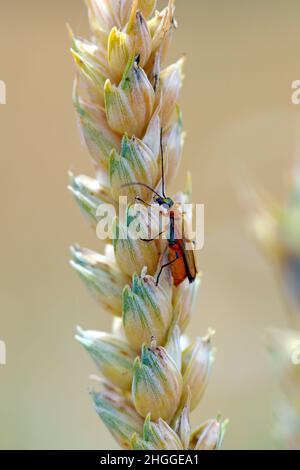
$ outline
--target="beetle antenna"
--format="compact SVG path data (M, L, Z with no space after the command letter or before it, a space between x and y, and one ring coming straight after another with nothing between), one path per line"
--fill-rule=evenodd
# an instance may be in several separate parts
M135 201L143 203L145 206L152 208L153 206L150 204L146 202L142 199L139 197L135 197Z
M147 188L148 190L152 192L159 197L162 198L162 196L152 188L148 185L143 183L135 182L131 183L130 183L122 185L121 188L123 188L133 186L139 186Z
M160 137L160 141L161 159L161 166L162 166L161 170L162 176L162 193L164 197L165 198L166 198L165 189L165 182L164 159L163 142L163 130L161 127Z

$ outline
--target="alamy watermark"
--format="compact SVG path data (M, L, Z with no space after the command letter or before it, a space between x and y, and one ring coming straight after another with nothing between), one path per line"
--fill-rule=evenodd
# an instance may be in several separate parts
M6 83L2 80L0 80L0 105L5 105L6 103Z
M299 105L300 103L300 80L296 80L292 82L291 87L294 90L291 96L291 100L294 105Z
M0 366L6 365L6 345L4 341L0 340ZM0 80L0 105L5 105L6 103L6 85L4 81L2 80Z
M4 341L0 340L0 366L6 365L6 345Z
M98 239L103 240L112 239L125 240L127 239L136 240L152 241L160 239L169 241L180 240L183 242L185 250L201 251L204 246L204 204L193 204L175 203L170 207L147 204L136 203L132 205L128 205L128 201L126 196L119 197L119 206L118 211L113 204L100 204L97 209L96 214L97 222L96 232ZM115 221L118 213L118 229L116 230Z
M6 365L6 345L4 341L0 340L0 366ZM0 105L5 105L6 103L6 85L4 81L2 80L0 80Z
M300 341L298 341L294 344L293 349L291 356L291 361L293 365L299 366L300 364Z

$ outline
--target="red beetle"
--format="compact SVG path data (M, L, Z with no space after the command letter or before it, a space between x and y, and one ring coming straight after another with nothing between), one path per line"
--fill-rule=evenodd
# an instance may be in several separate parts
M195 260L194 251L186 249L186 243L187 241L183 233L177 234L175 220L177 219L175 211L173 209L175 204L173 200L165 195L164 166L163 158L162 131L161 133L161 146L162 168L162 195L161 195L149 186L143 183L131 183L123 186L142 186L150 190L155 194L154 201L160 206L162 206L168 209L169 223L168 246L167 246L169 262L163 265L162 265L157 278L156 284L158 285L162 272L165 268L170 267L175 286L179 286L187 277L191 284L195 281L197 274L197 269ZM158 236L152 239L143 239L143 241L148 242L153 241L163 234L161 232ZM135 198L147 205L149 205L139 198Z

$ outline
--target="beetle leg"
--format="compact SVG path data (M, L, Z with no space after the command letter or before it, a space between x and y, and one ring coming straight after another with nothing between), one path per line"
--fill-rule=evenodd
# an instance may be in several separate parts
M176 253L176 259L172 260L172 261L167 263L164 265L162 265L159 273L157 277L156 284L156 286L158 286L160 278L164 269L168 267L177 261L178 261L179 257L178 253Z

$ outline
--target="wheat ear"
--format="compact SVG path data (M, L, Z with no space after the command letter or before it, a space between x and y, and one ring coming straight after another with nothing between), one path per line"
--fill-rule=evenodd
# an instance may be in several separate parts
M152 194L144 185L130 185L137 182L162 191L162 153L165 157L164 182L168 184L173 181L179 165L184 137L180 110L177 103L183 79L184 57L164 69L164 64L176 22L174 16L174 1L170 0L167 7L160 12L156 11L156 0L86 0L92 34L90 41L76 37L71 31L72 53L77 69L74 91L74 98L81 134L94 163L96 178L70 175L70 189L89 224L95 229L99 224L98 209L104 204L110 204L117 209L119 196L127 196L129 201L125 219L121 221L117 214L113 229L113 243L107 245L104 256L78 246L72 248L72 264L99 304L114 317L112 333L79 330L76 337L93 358L100 374L100 391L93 390L91 394L97 413L121 447L127 449L186 449L207 450L221 448L226 423L218 418L207 421L192 432L189 419L190 413L200 401L206 386L212 363L211 333L182 347L182 335L188 323L200 282L199 276L191 285L187 279L176 289L169 269L165 269L158 285L155 280L162 261L161 243L158 239L148 243L130 238L127 229L136 218L131 214L137 197L151 204ZM175 198L188 201L191 194L189 183L186 191ZM141 229L146 236L149 228L147 220L142 218Z
M287 199L285 204L279 203L266 193L260 194L255 194L255 210L251 220L251 228L258 243L272 263L278 284L284 300L288 315L288 327L269 328L265 336L266 345L281 387L282 395L274 407L273 436L278 445L287 449L300 449L300 405L299 398L300 376L300 176L299 169L293 175Z

